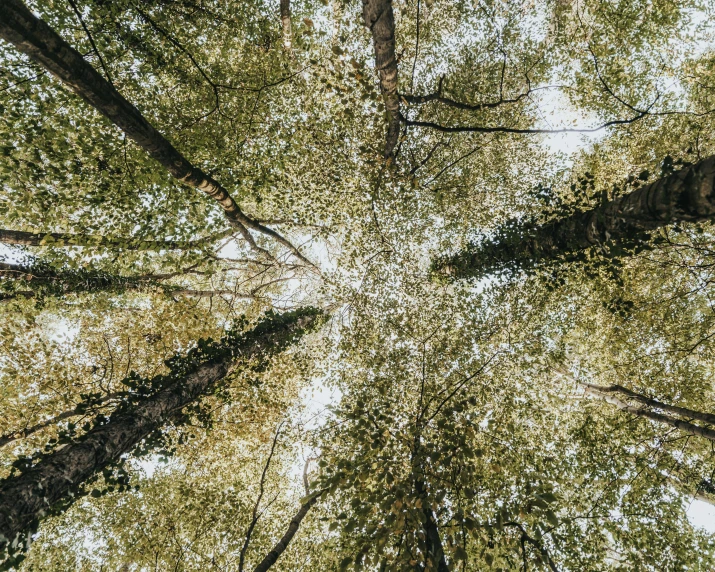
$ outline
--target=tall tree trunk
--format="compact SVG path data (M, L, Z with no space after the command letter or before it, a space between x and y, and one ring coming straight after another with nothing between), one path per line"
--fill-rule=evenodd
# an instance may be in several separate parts
M203 298L226 296L234 298L255 299L260 297L253 293L241 293L230 290L203 290L189 289L163 283L162 281L186 274L190 271L181 271L164 274L150 274L134 276L126 276L111 274L96 270L58 270L41 264L33 266L9 263L0 263L0 300L8 300L19 297L30 298L43 298L49 296L60 297L70 293L102 291L120 293L128 291L158 291L171 296L185 296Z
M436 517L428 503L427 494L424 479L424 470L422 462L423 458L422 453L420 420L413 444L412 460L414 479L414 484L416 496L423 503L422 510L425 517L424 529L425 533L426 557L432 559L432 566L429 570L435 570L438 572L449 572L437 523ZM425 566L424 570L427 570L425 561Z
M214 388L216 384L235 368L252 360L265 360L271 355L280 352L318 322L320 313L313 309L302 309L262 319L254 329L244 334L231 333L216 344L201 344L185 357L174 361L171 374L151 379L148 386L161 388L147 397L136 395L133 402L128 401L111 415L107 422L96 424L92 429L72 443L50 454L24 473L7 479L0 484L0 547L13 551L18 544L22 547L26 532L34 528L42 517L52 511L54 506L71 496L86 480L131 451L139 443L153 432L180 415L183 408Z
M283 47L288 54L292 53L292 32L291 15L290 0L280 0L280 15L282 27L282 31Z
M649 407L666 411L685 418L699 420L711 425L715 425L715 414L699 411L683 407L671 405L649 397L626 388L620 385L602 386L586 383L582 383L582 385L599 393L605 394L612 393L618 393Z
M615 396L610 387L603 387L591 384L583 384L587 392L598 395L606 401L615 405L622 410L637 416L646 418L676 428L689 435L701 437L715 442L715 430L702 427L693 423L668 415L657 413L648 409L633 406ZM669 410L677 409L685 411L692 412L692 410L670 406L665 406ZM660 404L656 407L662 408L662 403L656 402ZM701 414L706 416L709 414ZM649 399L644 397L645 400Z
M395 50L395 25L391 0L363 0L363 20L366 27L371 31L375 55L375 64L379 75L380 87L388 117L388 128L384 153L385 158L390 158L394 156L394 150L398 141L400 129L400 113L398 91L398 75L397 60Z
M79 96L118 126L130 138L163 166L175 178L205 193L220 205L229 221L235 226L251 246L269 256L268 252L257 246L248 229L253 229L268 235L290 249L298 258L310 264L293 245L279 234L245 215L225 188L210 176L192 164L158 131L146 120L136 107L129 102L76 51L45 23L34 16L20 0L3 0L0 4L0 38L8 41L38 64L49 71L72 89Z
M710 220L715 216L715 156L711 156L689 167L593 209L573 215L533 229L502 229L496 239L473 245L456 255L435 261L432 266L436 273L455 278L482 277L492 272L514 267L528 268L543 260L558 259L598 244L612 242L626 246L638 244L648 232L675 222L694 222Z
M205 238L191 241L172 241L150 240L138 238L127 238L56 232L43 232L37 233L4 229L0 229L0 243L11 245L26 246L70 246L93 247L108 247L131 250L178 250L195 248L212 243L222 238L229 236L230 232L221 232Z

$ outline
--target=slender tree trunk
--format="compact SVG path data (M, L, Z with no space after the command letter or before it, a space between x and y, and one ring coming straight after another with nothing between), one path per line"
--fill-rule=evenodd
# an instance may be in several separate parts
M645 233L675 222L698 222L715 218L715 156L711 156L693 165L619 198L587 211L576 214L533 229L502 229L497 239L473 245L454 256L434 261L433 268L436 272L454 278L481 277L489 273L513 267L529 268L541 261L562 258L592 246L611 242L625 246L635 245L643 240Z
M608 391L600 391L597 386L585 384L587 392L601 396L606 401L615 405L622 410L637 416L642 417L674 427L689 435L701 437L715 442L715 430L705 428L690 422L667 415L654 412L647 409L633 406L615 396L614 394Z
M422 458L421 429L418 429L418 433L414 439L412 459L413 459L413 472L415 476L414 483L416 496L423 503L422 510L425 517L424 532L425 530L426 558L430 558L432 562L431 570L435 570L438 572L449 572L439 531L436 518L431 508L428 504L427 493L424 481L424 469L420 461Z
M667 404L655 399L653 399L619 385L602 386L586 383L581 383L586 387L602 394L614 393L618 393L649 407L665 411L690 419L695 419L704 422L708 424L715 425L715 415L710 413L695 410L678 406Z
M280 0L280 15L282 27L282 31L283 47L288 54L292 53L292 34L291 13L290 0Z
M289 524L288 528L284 535L264 558L255 568L253 572L266 572L278 559L286 549L299 528L302 521L321 496L326 491L322 490L312 494L308 500L304 503Z
M130 103L77 52L44 22L35 17L20 0L3 0L0 4L0 38L9 42L35 62L52 73L84 100L119 127L130 138L169 171L174 178L199 190L208 195L220 205L229 221L237 228L244 238L253 248L269 256L268 252L258 246L248 230L250 228L268 235L290 249L298 258L310 264L293 245L279 234L245 215L225 188L210 176L192 164L158 131L147 121L137 108Z
M0 448L17 440L26 438L49 426L55 425L61 421L87 413L87 409L81 409L81 403L74 408L60 413L50 418L19 430L0 436ZM110 401L127 396L127 392L114 392L106 395L91 404L94 407L103 405Z
M385 158L390 158L394 156L394 150L398 141L400 129L400 113L398 93L398 76L397 59L395 51L395 29L394 18L391 0L363 0L363 18L365 26L369 29L372 35L375 54L375 64L379 75L380 87L388 117L388 128L384 153Z
M57 232L47 232L35 233L31 232L0 229L0 243L22 246L67 246L123 248L130 250L178 250L194 248L209 244L227 236L231 232L222 232L205 238L192 241L173 241L149 240L137 238L124 238Z
M220 342L209 346L199 346L174 366L171 374L155 379L161 389L147 397L136 397L135 403L127 403L116 410L105 423L100 423L72 443L50 454L24 473L6 479L0 485L0 548L13 549L13 540L19 539L21 547L25 531L33 529L41 518L50 512L57 503L71 497L86 480L127 453L151 433L180 415L183 408L208 392L231 371L241 364L257 359L262 360L281 351L316 323L319 315L316 310L306 309L264 319L251 331L244 334L230 334Z

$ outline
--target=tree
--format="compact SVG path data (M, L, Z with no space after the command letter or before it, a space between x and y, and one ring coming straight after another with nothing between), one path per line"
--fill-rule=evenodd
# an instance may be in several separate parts
M235 367L238 357L245 363L263 359L265 355L282 349L313 324L317 315L314 310L287 314L261 322L247 334L231 333L218 343L202 343L185 357L172 360L170 373L147 380L130 377L124 382L133 390L126 402L108 417L100 416L84 435L68 445L27 466L21 475L7 478L0 491L3 518L2 529L4 548L15 547L23 542L25 532L58 503L73 493L75 488L148 437L165 423L180 414L185 407L210 390Z

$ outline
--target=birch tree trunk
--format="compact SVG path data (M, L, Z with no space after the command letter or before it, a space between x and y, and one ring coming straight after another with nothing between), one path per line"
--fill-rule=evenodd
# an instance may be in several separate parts
M391 0L363 0L363 18L365 26L369 29L372 35L375 54L375 65L379 75L380 88L388 116L388 128L384 153L385 158L394 157L394 150L399 138L400 124L400 114L398 92L398 75L397 60L395 50L395 25Z
M292 53L292 30L291 17L290 0L280 0L280 15L282 27L282 32L283 46L286 52Z

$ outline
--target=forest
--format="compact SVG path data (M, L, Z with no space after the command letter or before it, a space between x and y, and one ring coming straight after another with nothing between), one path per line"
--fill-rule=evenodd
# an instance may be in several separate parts
M715 1L706 0L0 0L0 570L28 572L339 571L500 572L713 571L715 562Z

